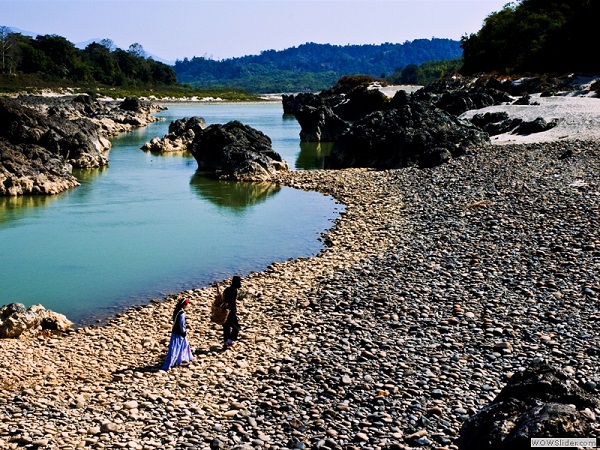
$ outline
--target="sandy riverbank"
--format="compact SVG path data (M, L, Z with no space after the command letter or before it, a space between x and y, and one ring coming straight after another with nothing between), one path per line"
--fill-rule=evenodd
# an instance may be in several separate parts
M316 257L274 264L265 271L244 277L240 316L243 327L240 344L234 352L220 352L220 330L207 320L213 288L185 292L193 299L187 320L196 357L194 363L165 372L156 369L166 351L175 296L124 313L102 328L88 327L63 337L35 337L1 341L0 448L17 448L34 444L42 448L222 449L281 448L367 449L451 447L463 420L494 398L511 374L535 360L546 360L581 381L598 381L600 338L597 332L600 258L600 141L563 140L540 144L493 146L435 169L382 171L361 170L293 172L280 181L296 188L320 191L335 197L348 208L323 239L330 245Z
M484 114L490 112L507 112L511 118L518 118L528 122L540 117L549 122L557 120L557 126L545 132L519 136L508 133L491 137L492 142L496 144L548 142L572 139L600 139L600 99L591 95L543 97L538 94L531 96L532 105L499 105L467 112L462 117L469 119L476 114Z

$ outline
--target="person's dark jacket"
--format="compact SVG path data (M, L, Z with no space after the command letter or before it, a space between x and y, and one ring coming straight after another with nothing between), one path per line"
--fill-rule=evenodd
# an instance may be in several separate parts
M230 312L229 314L236 314L237 310L237 306L236 304L238 289L233 286L228 286L223 293L223 298Z

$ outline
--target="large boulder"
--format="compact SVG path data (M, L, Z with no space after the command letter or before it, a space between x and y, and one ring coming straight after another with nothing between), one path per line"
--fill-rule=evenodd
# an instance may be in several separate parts
M347 93L342 101L333 107L333 111L341 118L348 121L355 121L373 112L389 109L390 105L390 99L381 91L370 86L359 86Z
M370 76L343 76L331 89L322 91L318 93L302 93L282 96L284 114L297 114L303 106L310 106L315 108L324 107L330 107L335 114L344 120L352 121L357 120L374 111L390 108L389 98L379 90L386 84Z
M525 121L520 118L511 118L505 111L498 111L496 112L488 112L484 114L475 114L470 120L473 124L480 128L491 136L497 135L505 133L510 133L520 135L527 135L546 131L554 127L558 124L558 120L547 121L543 118L539 117L531 121Z
M335 142L338 137L346 131L349 127L348 123L337 116L329 107L323 106L317 107L307 106L303 106L294 114L301 127L300 138L301 142Z
M464 77L456 75L441 78L421 89L413 94L415 99L423 101L429 101L439 108L444 110L453 115L457 116L469 110L474 110L504 103L512 103L512 97L504 91L495 88L481 83L479 79L471 77Z
M11 303L0 308L0 338L16 338L25 333L29 333L38 332L43 330L66 331L70 330L73 324L63 315L46 309L41 305L34 305L29 308L20 303Z
M126 111L139 112L143 110L148 105L136 97L125 97L123 101L120 103L119 108Z
M87 168L105 166L108 162L105 153L105 148L98 132L98 127L92 123L79 120L71 121L52 115L46 115L9 99L0 99L0 195L45 194L55 194L78 184L71 172L73 166Z
M411 100L397 109L372 113L354 124L348 131L338 138L331 151L330 162L331 168L366 167L382 169L400 168L408 166L433 167L490 143L489 135L468 122L463 121L428 103Z
M108 150L104 141L99 140L98 127L89 121L77 120L68 120L56 114L46 114L18 101L4 98L0 100L0 138L11 144L34 144L45 148L55 155L63 157L66 162L78 167L97 167L108 164L104 151Z
M320 94L310 93L300 93L296 94L282 94L282 102L284 114L289 114L294 115L304 106L309 106L314 107L327 106L332 100ZM333 103L335 104L342 100L339 95Z
M196 135L206 128L206 123L203 118L195 117L190 117L176 120L170 123L167 134L162 138L156 137L142 146L142 150L157 153L169 153L186 151L188 147L193 141Z
M211 125L198 134L188 148L198 163L198 170L212 172L219 178L244 181L271 181L279 171L289 171L289 166L272 147L271 139L263 133L238 121L232 121L223 125L217 124Z
M588 438L598 436L600 431L600 425L597 420L595 411L600 410L600 400L598 396L587 392L562 371L545 364L535 364L524 371L514 375L494 400L465 422L461 428L460 435L456 443L460 450L472 450L530 448L532 438Z
M107 151L112 147L107 137L159 120L152 114L162 108L146 102L138 102L130 99L121 103L95 100L87 95L71 97L46 97L22 95L16 99L0 98L0 195L15 196L29 194L56 194L79 184L71 172L73 167L84 168L98 168L108 164Z
M46 149L36 144L11 144L0 139L0 195L9 196L15 196L27 194L57 194L80 184L71 172L72 166L64 161L64 159L51 153Z

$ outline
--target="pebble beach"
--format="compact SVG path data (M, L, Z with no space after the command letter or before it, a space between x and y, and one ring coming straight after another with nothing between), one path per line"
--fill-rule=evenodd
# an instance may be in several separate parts
M331 195L346 207L334 227L323 234L324 249L315 257L273 263L267 270L243 276L238 312L242 328L238 346L223 352L220 327L208 321L215 287L204 287L169 296L119 314L104 325L84 327L63 335L48 333L0 341L0 448L97 449L357 449L453 448L463 422L495 398L512 374L539 360L560 368L591 392L598 392L600 353L600 139L572 139L492 145L433 169L294 171L282 176L280 184ZM192 299L187 315L188 337L195 354L193 362L166 371L158 370L167 350L173 307L182 294Z

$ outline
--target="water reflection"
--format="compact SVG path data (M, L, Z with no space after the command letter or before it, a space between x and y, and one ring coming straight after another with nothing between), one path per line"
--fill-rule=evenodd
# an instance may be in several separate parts
M34 195L12 196L0 196L0 223L6 223L13 220L18 220L29 216L39 209L43 209L60 200L63 200L70 195L73 195L75 191L80 194L85 194L86 190L82 186L73 188L56 195ZM80 183L84 185L90 182L108 168L106 166L98 168L90 169L74 169L73 174Z
M282 120L285 122L297 122L297 120L294 114L284 114L286 113L282 114Z
M146 150L142 148L144 152L151 155L155 157L168 158L184 158L193 159L193 154L186 149L167 151Z
M108 170L108 166L102 166L97 168L91 168L87 169L83 168L73 169L73 174L81 184L93 182L93 180L104 172Z
M270 197L276 195L281 190L281 186L266 182L263 183L243 182L219 180L212 178L206 173L197 171L191 178L190 183L193 192L203 199L207 200L218 206L228 208L236 212L241 212L249 206L258 204L264 202Z
M333 146L333 142L300 142L300 152L297 157L295 165L297 169L309 170L324 169L326 160L330 154Z
M58 195L26 195L22 196L0 196L0 223L2 223L17 219L21 217L21 211L28 209L33 209L47 206L58 199Z

